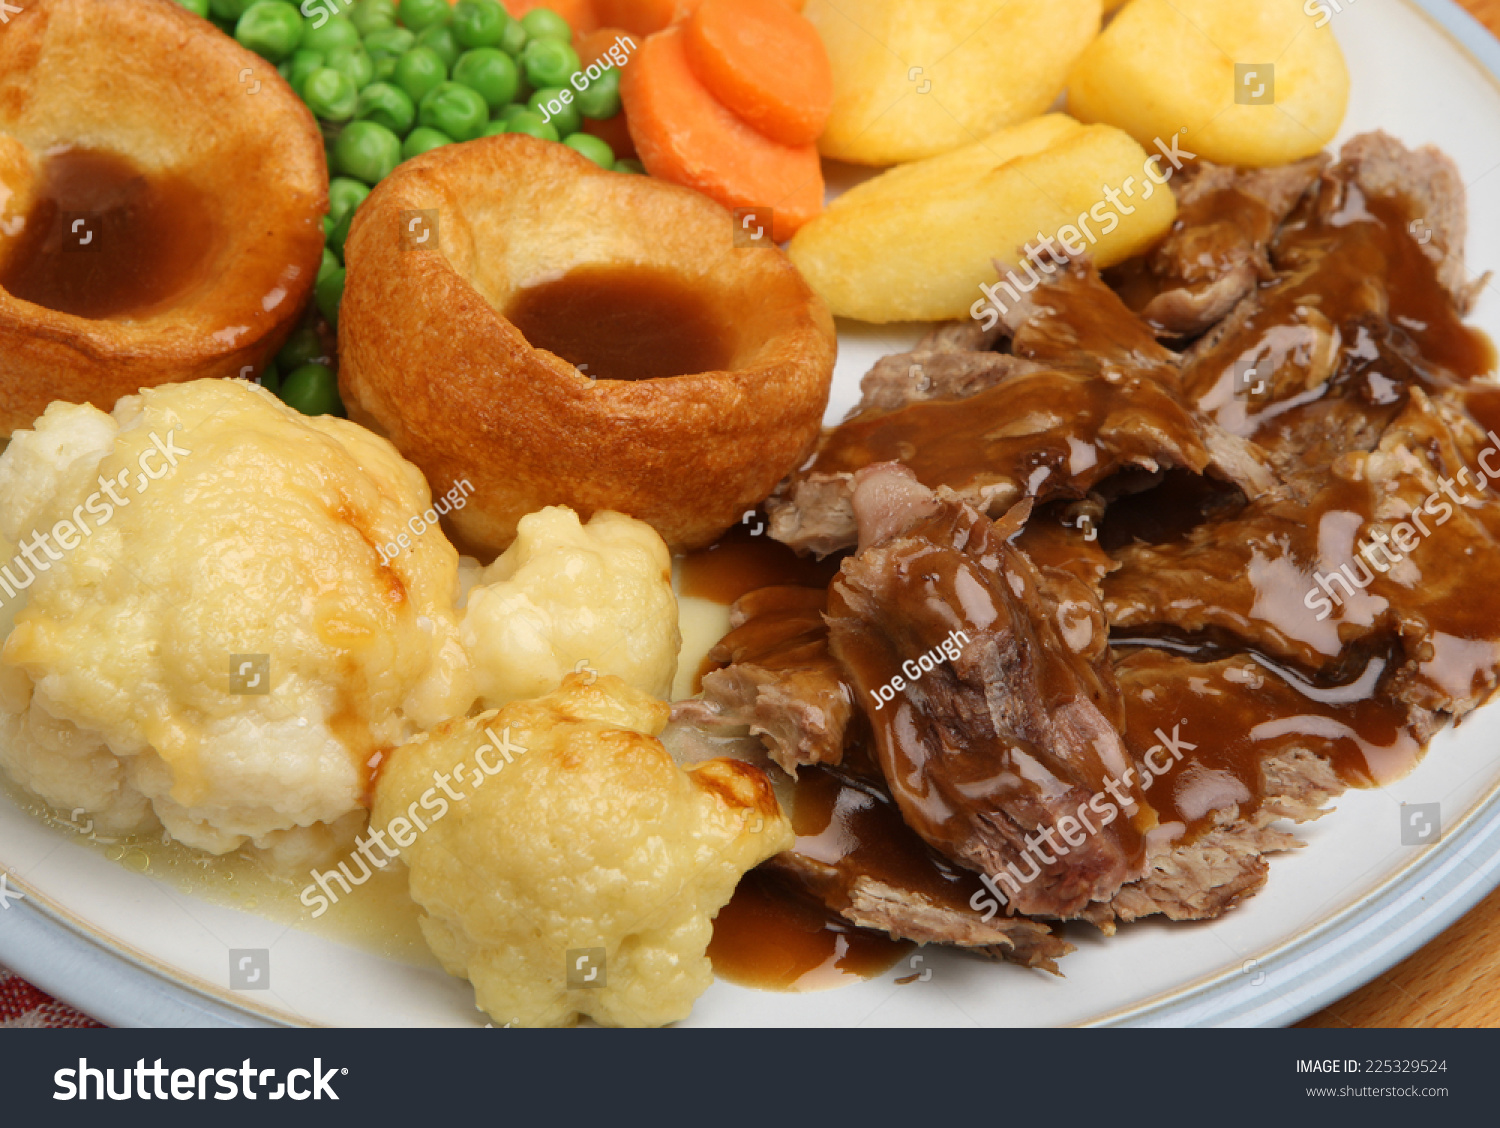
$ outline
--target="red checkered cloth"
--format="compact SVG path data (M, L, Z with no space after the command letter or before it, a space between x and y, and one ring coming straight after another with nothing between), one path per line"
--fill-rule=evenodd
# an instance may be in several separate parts
M101 1028L101 1024L83 1014L43 993L0 964L0 1028Z

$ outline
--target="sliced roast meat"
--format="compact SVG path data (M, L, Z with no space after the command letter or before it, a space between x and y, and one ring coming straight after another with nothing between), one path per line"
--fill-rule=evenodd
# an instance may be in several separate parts
M917 353L982 352L993 349L1002 336L1002 328L997 324L985 329L972 318L963 321L943 324L937 327L924 336L912 351Z
M1245 170L1198 161L1173 179L1179 210L1171 231L1149 255L1132 261L1111 277L1129 304L1159 337L1194 338L1221 320L1255 286L1273 275L1266 249L1277 230L1328 162L1325 154L1320 156L1278 168Z
M862 398L849 415L850 420L879 413L897 411L910 405L935 400L965 399L990 388L1013 376L1047 373L1047 366L1009 354L983 351L918 351L881 357L861 381Z
M1352 179L1366 196L1402 200L1407 219L1407 228L1435 268L1438 283L1446 290L1460 314L1467 314L1485 279L1472 277L1464 264L1467 229L1466 191L1462 175L1451 157L1430 145L1414 151L1406 148L1400 141L1380 130L1352 138L1341 150L1339 175Z
M1016 355L1066 369L1103 375L1113 379L1124 373L1148 376L1175 391L1180 357L1160 344L1150 329L1100 277L1088 258L1068 261L1064 267L1043 276L1033 288L1007 307L1000 319L1010 337L1010 350Z
M1131 765L1119 735L1120 705L1107 658L1093 637L1065 638L1044 580L1030 560L1006 539L1019 532L1027 508L996 523L961 501L917 494L910 470L887 463L858 472L853 503L861 529L861 550L844 562L829 591L830 648L850 677L872 726L879 765L908 825L944 856L990 877L1013 913L1071 918L1140 875L1146 862L1145 841L1133 822L1140 799L1122 780Z
M1500 471L1500 456L1485 451L1500 445L1454 403L1413 388L1403 409L1370 452L1350 452L1325 472L1321 486L1309 502L1279 499L1252 503L1234 517L1197 526L1178 541L1160 544L1135 543L1114 553L1122 566L1103 581L1106 608L1115 635L1188 639L1262 653L1324 680L1339 680L1366 655L1394 648L1396 663L1389 675L1389 692L1399 700L1425 709L1460 715L1482 703L1500 681L1500 603L1490 596L1491 576L1500 574L1500 495L1481 467L1486 463Z
M1402 406L1407 389L1415 384L1434 392L1490 371L1492 350L1460 320L1471 295L1462 255L1463 185L1449 159L1431 150L1409 151L1382 133L1354 138L1280 230L1271 249L1275 278L1252 293L1185 355L1182 381L1188 399L1227 430L1252 439L1285 474L1299 467L1323 465L1346 450L1366 450Z
M1371 658L1356 678L1341 686L1319 687L1265 661L1243 655L1217 660L1147 648L1121 649L1115 668L1127 707L1127 746L1149 775L1145 790L1161 823L1162 847L1154 852L1146 876L1120 890L1109 906L1113 916L1126 921L1159 912L1176 921L1216 917L1262 887L1268 870L1264 855L1301 846L1294 833L1275 824L1284 819L1299 823L1320 817L1349 783L1374 784L1396 779L1414 765L1424 744L1441 725L1434 713L1390 700L1385 691L1390 671L1385 658Z
M822 617L827 598L826 589L780 586L757 590L739 599L731 609L731 632L710 651L709 660L720 667L703 675L701 696L675 705L672 719L714 730L744 726L763 738L772 760L794 776L800 766L841 762L848 726L858 718L850 686L837 662L828 651L827 630Z
M855 414L821 439L815 456L784 483L767 503L771 536L799 550L823 555L852 546L856 533L849 499L854 471L877 462L900 461L927 487L945 487L982 512L996 518L1022 499L1082 499L1126 470L1153 474L1173 467L1211 473L1257 497L1275 488L1275 477L1262 456L1244 441L1221 431L1187 407L1178 392L1177 363L1084 262L1049 276L1009 312L1013 353L916 352L883 358L865 378L863 399Z
M1071 949L1045 923L1003 914L975 874L940 856L907 826L863 746L856 741L840 769L810 768L800 774L793 797L791 816L797 839L793 848L766 863L766 868L793 882L850 922L919 943L951 944L1056 972L1055 960Z

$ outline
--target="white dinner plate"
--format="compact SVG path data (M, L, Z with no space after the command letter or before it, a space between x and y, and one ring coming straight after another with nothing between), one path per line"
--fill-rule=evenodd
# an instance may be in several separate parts
M1500 883L1500 708L1497 703L1437 738L1417 771L1393 786L1345 793L1330 816L1300 831L1308 848L1273 860L1266 890L1222 919L1198 924L1139 922L1108 938L1083 925L1066 932L1079 950L1062 961L1064 978L927 949L879 978L831 991L800 995L758 992L719 981L699 1001L687 1026L1273 1025L1294 1021L1370 979L1433 937ZM138 873L144 854L113 861L75 827L48 825L0 794L0 961L43 988L112 1025L290 1024L484 1026L467 984L444 975L430 960L395 958L417 950L396 936L384 954L257 915L255 887L204 899L156 868ZM1500 181L1500 45L1450 0L1342 0L1332 22L1353 71L1352 98L1341 138L1380 127L1411 145L1434 143L1458 161L1470 193L1469 262L1476 273L1500 266L1500 212L1479 205ZM859 378L877 357L909 347L916 332L844 324L829 421L836 421L856 399ZM1433 845L1401 845L1401 804L1438 803L1442 831ZM1487 286L1472 321L1500 341L1500 294ZM236 962L242 990L230 988Z

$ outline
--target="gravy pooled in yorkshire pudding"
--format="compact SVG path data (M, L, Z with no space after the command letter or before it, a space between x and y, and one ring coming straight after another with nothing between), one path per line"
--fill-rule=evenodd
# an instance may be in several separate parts
M362 205L346 243L347 280L340 317L341 391L352 418L382 430L440 493L466 478L476 490L470 503L451 517L456 535L472 551L494 555L512 541L520 517L548 505L565 504L583 516L609 508L649 522L675 550L707 545L755 505L812 449L826 403L835 353L835 332L827 309L779 249L734 246L732 215L697 192L635 175L604 171L563 145L510 134L437 149L398 168Z
M0 435L26 426L56 399L110 409L120 397L165 382L235 374L274 355L305 305L320 261L328 179L321 137L313 117L271 66L171 0L28 0L0 26Z

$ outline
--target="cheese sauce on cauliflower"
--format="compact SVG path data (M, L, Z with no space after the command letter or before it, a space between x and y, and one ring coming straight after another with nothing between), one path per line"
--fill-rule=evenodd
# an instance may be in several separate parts
M684 1018L713 977L706 951L715 917L747 870L792 845L793 834L762 771L738 760L717 759L682 769L658 741L670 708L613 677L576 674L550 695L443 725L397 750L381 769L371 831L389 835L409 867L411 895L425 911L421 926L429 945L450 973L470 979L479 1004L499 1025L572 1026L582 1015L611 1026L657 1026Z
M426 481L387 442L340 418L305 418L259 388L239 381L205 380L153 389L120 400L111 416L92 407L55 403L0 456L0 532L20 550L0 573L16 593L4 596L16 621L0 655L0 761L14 777L60 809L84 808L103 829L116 833L149 829L155 817L177 840L215 854L249 843L285 849L287 834L343 819L364 807L371 770L379 755L441 720L466 712L476 694L455 611L458 555L441 534L418 538L413 550L385 564L377 551L430 503Z
M521 518L516 541L477 578L478 585L469 595L463 626L463 640L475 659L480 695L488 709L553 690L568 673L590 669L618 676L635 688L662 699L670 696L681 646L676 599L671 586L671 560L664 541L648 524L612 511L597 512L585 526L568 507L549 507Z

